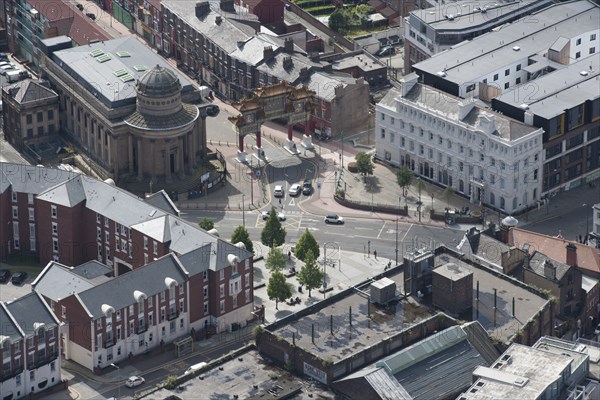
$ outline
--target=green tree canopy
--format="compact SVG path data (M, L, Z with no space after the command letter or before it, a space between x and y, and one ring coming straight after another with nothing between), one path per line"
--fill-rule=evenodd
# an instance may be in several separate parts
M236 228L232 234L231 243L235 244L239 242L243 242L247 250L253 253L253 243L250 239L248 231L245 227L240 225Z
M291 285L286 282L286 278L280 270L275 269L272 273L268 283L267 292L269 299L276 301L276 309L278 309L278 302L284 301L292 296Z
M304 261L308 251L311 251L314 257L318 258L320 254L320 250L319 245L314 236L310 231L306 228L305 232L300 238L295 246L294 253L297 258Z
M285 241L286 235L286 230L282 227L281 223L277 217L276 213L275 208L272 208L270 212L264 228L261 233L261 241L263 245L270 247L274 247L282 245Z
M365 176L368 175L372 175L374 170L374 164L372 160L372 156L364 152L360 152L355 155L355 159L357 164L358 172Z
M305 263L297 275L297 279L300 284L306 287L309 291L309 297L311 297L311 290L320 287L323 281L324 273L321 268L317 264L315 258L311 250L308 250L305 256Z
M210 219L208 218L204 218L198 223L199 227L207 231L208 231L214 228L214 222Z
M265 266L270 270L281 270L286 266L287 262L286 258L282 251L278 248L275 247L271 248L265 261Z
M397 181L399 185L402 189L403 191L403 195L405 195L406 189L411 183L413 176L413 172L408 168L404 166L398 170L397 174Z

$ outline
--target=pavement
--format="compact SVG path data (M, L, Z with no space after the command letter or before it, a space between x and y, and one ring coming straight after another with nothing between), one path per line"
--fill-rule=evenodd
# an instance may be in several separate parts
M416 178L407 189L407 196L403 198L396 177L396 168L379 163L375 164L374 175L363 179L360 175L349 172L347 166L359 151L373 151L375 146L359 145L354 147L350 140L321 142L314 139L315 149L303 151L300 145L304 132L294 131L293 136L300 152L297 156L310 161L318 167L313 184L315 189L311 197L297 203L301 210L307 214L320 215L335 213L345 217L385 220L396 220L396 214L349 208L336 202L333 197L337 189L345 189L346 198L351 200L395 207L407 205L409 210L408 216L401 216L399 221L444 227L444 222L429 219L429 210L460 209L468 207L472 210L479 209L478 204L470 203L468 199L455 193L447 201L443 195L444 188L423 180L424 186L419 195ZM269 184L266 177L250 179L251 170L236 160L237 154L236 139L233 131L231 136L220 140L210 139L209 146L222 152L226 159L229 175L225 187L220 187L208 194L206 201L196 200L178 202L179 209L216 209L238 210L269 209L271 197ZM519 221L519 227L536 224L557 217L567 208L579 203L591 205L600 202L600 189L597 181L595 186L591 187L586 184L549 199L547 204L516 216ZM287 141L287 130L285 126L269 122L262 126L263 141L274 146L283 146ZM498 224L506 215L490 209L485 209L485 220ZM215 103L228 115L237 115L237 110L217 99ZM419 199L422 203L422 214L420 220L417 212ZM263 144L268 159L271 149ZM250 155L253 150L248 144L245 151ZM453 225L453 229L469 228Z

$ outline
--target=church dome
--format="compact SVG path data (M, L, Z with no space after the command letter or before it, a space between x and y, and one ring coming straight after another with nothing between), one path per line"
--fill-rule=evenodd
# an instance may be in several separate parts
M161 97L170 96L180 93L182 86L176 74L171 70L157 65L142 76L141 76L136 85L136 89L139 94L149 97Z

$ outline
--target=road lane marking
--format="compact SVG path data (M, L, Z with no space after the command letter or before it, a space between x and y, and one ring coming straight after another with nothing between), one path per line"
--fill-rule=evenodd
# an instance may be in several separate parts
M383 231L387 222L388 221L385 221L379 232L377 236L377 239L379 239L381 234Z
M404 240L408 234L410 230L413 226L415 224L411 224L407 230L405 234L401 240L401 242L404 242Z

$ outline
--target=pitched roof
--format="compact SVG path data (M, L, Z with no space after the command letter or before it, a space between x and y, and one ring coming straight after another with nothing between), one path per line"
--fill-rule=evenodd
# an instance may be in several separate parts
M0 193L7 189L11 185L12 191L20 193L30 193L36 195L59 184L68 181L79 174L71 171L66 171L58 169L11 163L0 163L0 171L2 171L0 178L2 181L0 184Z
M82 179L85 179L83 175L79 174L66 182L61 183L43 193L38 196L38 199L43 200L67 207L72 207L86 200L86 195L82 182L81 184Z
M71 272L89 280L97 281L105 279L110 279L105 275L113 273L113 269L106 265L96 260L92 260L85 263L72 268L71 267Z
M50 2L41 7L40 12L48 21L49 25L58 29L58 35L67 35L76 43L81 46L86 45L91 41L96 40L107 40L111 38L109 34L98 26L95 22L86 17L84 13L75 8L75 4L67 0L61 0ZM99 12L104 12L99 8L97 8ZM91 12L91 10L86 10L86 12Z
M556 280L560 281L563 277L569 270L571 267L570 266L560 262L552 259L543 254L538 251L536 251L529 261L529 269L537 275L545 278L545 266L549 264L555 267Z
M583 270L587 270L596 274L600 274L600 251L590 246L559 238L545 235L514 227L509 230L508 244L516 247L522 249L524 245L528 245L528 250L530 254L537 251L554 260L566 264L567 260L566 258L567 254L566 246L569 244L576 246L577 262L577 267Z
M50 310L45 302L37 292L31 292L7 304L6 307L15 320L26 334L30 334L34 333L38 325L36 325L42 323L48 327L58 325L59 323L55 316Z
M71 295L88 289L94 286L94 281L78 274L73 272L70 268L52 260L32 283L32 288L44 296L53 300L58 300L63 299Z
M159 191L149 195L145 198L145 202L168 213L170 213L178 216L180 215L180 211L176 206L168 195L163 189Z
M103 305L109 305L117 311L137 302L133 292L139 291L148 296L156 295L168 288L166 279L171 278L178 284L184 283L188 278L187 271L183 268L176 255L170 253L142 267L135 269L77 294L82 304L90 313L94 319L98 318L103 316Z
M24 104L30 102L37 101L49 98L54 98L58 99L58 94L37 80L25 79L25 80L17 82L13 84L8 84L3 87L3 90L19 104Z
M0 343L6 338L8 338L12 341L16 341L24 337L23 333L20 327L13 318L13 317L7 309L5 302L0 302Z

